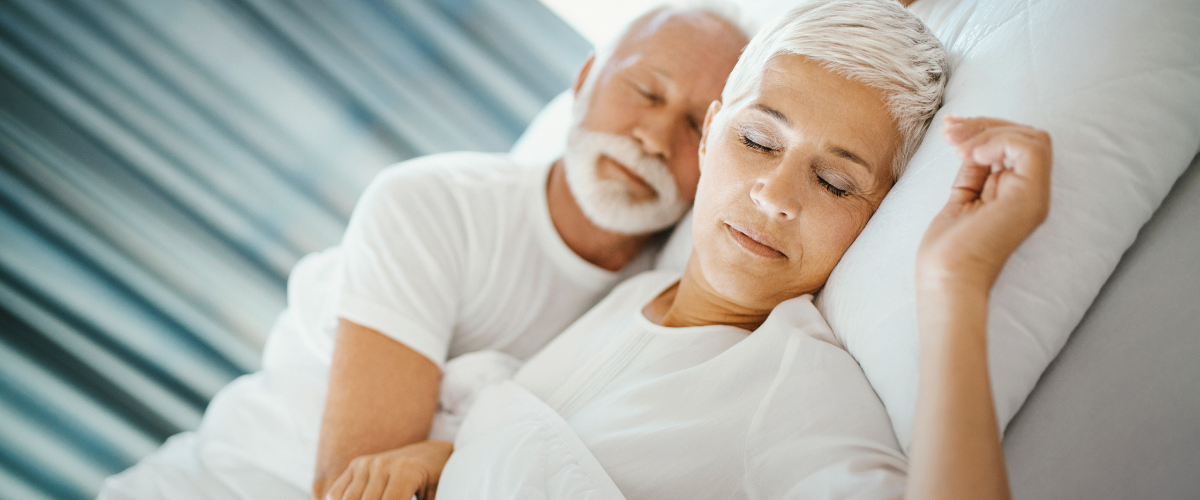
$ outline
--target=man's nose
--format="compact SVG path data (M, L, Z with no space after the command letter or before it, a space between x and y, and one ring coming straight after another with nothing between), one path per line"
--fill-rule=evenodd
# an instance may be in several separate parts
M800 213L802 190L801 181L795 173L786 172L785 169L778 168L765 175L760 177L751 189L751 197L756 207L765 214L773 218L777 217L786 220L794 220Z
M646 154L668 160L672 157L671 146L678 120L667 110L652 110L645 113L639 120L632 130L632 135L639 143Z

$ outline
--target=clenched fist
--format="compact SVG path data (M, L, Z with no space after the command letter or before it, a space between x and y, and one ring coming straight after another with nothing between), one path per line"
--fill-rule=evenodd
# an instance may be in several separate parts
M945 139L956 147L962 165L953 185L950 200L928 228L918 252L917 281L919 289L963 289L989 291L1010 255L1046 218L1049 208L1052 150L1050 136L1044 131L998 119L947 117L943 134Z

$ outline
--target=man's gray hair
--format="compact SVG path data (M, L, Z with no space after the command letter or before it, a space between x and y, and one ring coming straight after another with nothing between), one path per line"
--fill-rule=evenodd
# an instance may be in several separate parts
M597 77L599 72L612 54L633 28L640 26L649 18L665 11L678 12L693 12L697 11L710 14L733 27L748 40L752 39L758 31L758 26L750 17L745 15L739 6L731 0L669 0L657 4L636 17L618 32L614 38L602 44L595 49L595 56L592 73L589 79Z
M668 9L684 11L701 11L709 13L721 19L736 28L748 40L752 39L758 32L759 26L751 17L745 15L741 8L730 0L675 0L660 4L655 10Z
M775 56L789 54L800 55L819 62L828 70L882 91L902 138L901 146L892 164L892 180L898 179L923 139L925 131L941 103L949 72L946 53L940 42L917 17L894 1L880 0L813 0L805 3L778 17L750 42L732 72L722 93L723 106L720 115L732 116L736 103L758 92L767 63Z

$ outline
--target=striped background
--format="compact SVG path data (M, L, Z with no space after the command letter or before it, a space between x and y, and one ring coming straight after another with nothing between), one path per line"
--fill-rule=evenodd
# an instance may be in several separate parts
M567 87L590 47L586 41L535 0L0 0L0 499L93 498L104 477L128 467L170 435L196 426L209 398L233 377L256 369L264 336L283 305L287 272L302 255L337 243L359 192L381 167L410 157L449 150L504 151L546 101Z

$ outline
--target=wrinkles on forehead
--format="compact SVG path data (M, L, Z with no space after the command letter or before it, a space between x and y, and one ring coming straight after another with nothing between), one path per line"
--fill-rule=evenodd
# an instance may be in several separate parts
M648 13L631 23L629 28L607 52L607 58L602 53L598 58L602 65L598 67L599 73L610 74L638 63L643 63L657 72L656 76L665 77L678 82L685 80L702 87L710 84L723 87L729 72L748 41L737 27L713 13L701 10L682 10L665 8Z
M690 128L698 132L711 101L717 100L728 76L747 41L739 28L716 14L700 10L660 9L644 15L632 23L616 44L598 53L577 95L576 119L585 121L592 112L595 95L608 95L614 89L619 92L634 89L650 107L622 107L628 111L639 109L671 109L673 113L682 109Z
M701 34L700 38L711 43L718 43L724 41L737 45L733 48L739 55L741 50L749 41L741 32L739 28L714 13L698 9L682 9L663 7L649 12L634 20L625 31L616 40L610 53L616 54L626 52L632 47L653 37L683 37L689 34ZM695 52L691 47L680 47L679 55L686 55Z
M634 20L624 34L618 39L617 46L618 50L624 45L645 39L672 25L689 24L700 30L717 28L711 23L718 22L717 18L712 14L701 11L682 11L665 7L648 12Z

